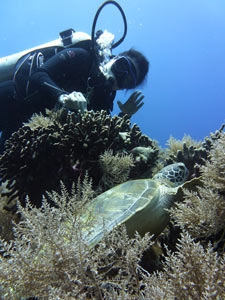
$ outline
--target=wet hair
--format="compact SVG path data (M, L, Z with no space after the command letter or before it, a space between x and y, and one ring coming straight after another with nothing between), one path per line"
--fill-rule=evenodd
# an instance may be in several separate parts
M149 63L145 56L140 52L131 48L130 50L120 53L119 56L125 56L131 59L134 63L136 68L138 68L138 70L136 70L138 75L137 78L136 86L142 83L144 80L148 72L149 68Z

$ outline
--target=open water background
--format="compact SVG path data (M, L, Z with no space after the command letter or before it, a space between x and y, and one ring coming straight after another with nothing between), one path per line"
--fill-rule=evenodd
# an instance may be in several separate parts
M186 133L198 141L218 129L224 121L225 115L225 0L117 0L125 12L128 23L128 33L124 43L114 50L114 55L133 47L142 52L146 55L151 64L149 75L147 80L143 86L139 88L145 95L145 105L132 119L132 123L137 123L145 134L159 141L163 148L171 135L180 140ZM23 0L9 0L1 2L0 19L0 57L2 57L36 46L58 38L58 33L69 28L73 28L77 31L84 31L90 34L94 16L98 8L104 2L96 0L84 0L80 1L72 0L41 0L37 1ZM114 6L109 5L101 13L97 29L106 29L115 34L116 40L121 37L123 29L122 17ZM131 92L119 92L116 100L124 101L129 96ZM119 113L116 101L113 114Z

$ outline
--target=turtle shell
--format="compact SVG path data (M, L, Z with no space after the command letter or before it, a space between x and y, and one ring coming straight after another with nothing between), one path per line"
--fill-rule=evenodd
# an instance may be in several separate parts
M162 202L168 203L168 208L172 197L176 193L177 188L166 187L161 183L156 180L150 179L141 179L126 182L114 187L98 196L93 201L88 207L83 219L92 218L92 226L90 226L90 230L85 230L85 239L88 245L92 246L98 243L102 239L103 235L109 232L114 228L122 224L126 225L128 235L132 237L137 230L141 235L149 231L151 233L156 235L162 231L166 225L169 217L165 210L166 204L161 207Z

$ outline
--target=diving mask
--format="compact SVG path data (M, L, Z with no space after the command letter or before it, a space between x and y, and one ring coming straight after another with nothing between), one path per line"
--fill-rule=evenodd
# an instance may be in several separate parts
M136 77L136 72L134 64L130 61L130 59L125 56L119 56L116 58L114 58L115 60L111 68L112 72L116 78L118 88L126 88L128 89L136 87L137 78Z

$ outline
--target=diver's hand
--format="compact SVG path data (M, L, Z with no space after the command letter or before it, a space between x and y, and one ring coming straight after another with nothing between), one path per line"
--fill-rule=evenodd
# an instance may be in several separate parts
M145 96L141 93L143 92L134 91L136 92L132 93L128 100L123 104L119 101L117 101L117 103L119 107L122 112L122 113L127 114L131 116L137 112L144 104L142 101L144 97Z
M59 102L67 109L71 111L78 111L85 112L83 111L87 110L87 102L85 98L82 93L78 92L73 92L68 95L67 94L63 94L59 96Z

